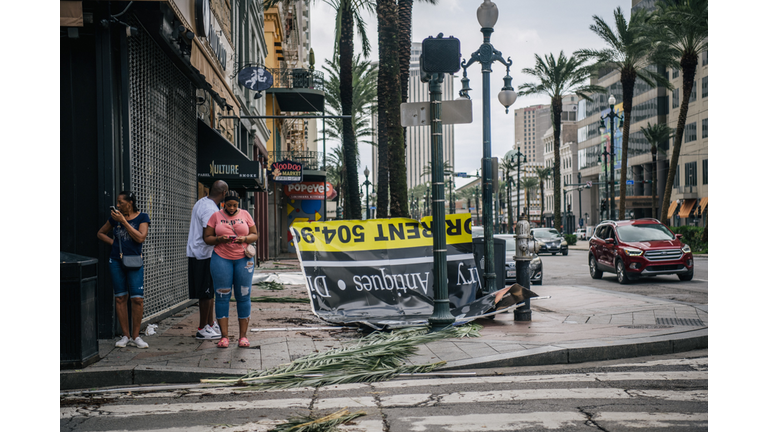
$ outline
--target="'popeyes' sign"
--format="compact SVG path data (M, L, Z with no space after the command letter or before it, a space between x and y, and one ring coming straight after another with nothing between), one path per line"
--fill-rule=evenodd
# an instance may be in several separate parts
M289 199L308 200L330 200L336 197L337 193L333 187L329 182L302 182L300 183L296 183L284 185L284 192Z

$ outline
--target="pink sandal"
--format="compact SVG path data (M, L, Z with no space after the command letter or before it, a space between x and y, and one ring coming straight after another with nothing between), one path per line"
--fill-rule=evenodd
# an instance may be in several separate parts
M246 348L250 347L250 345L248 339L244 337L243 337L239 339L239 341L238 346L241 347Z
M226 337L222 337L218 343L217 346L220 348L228 348L229 344L229 339Z

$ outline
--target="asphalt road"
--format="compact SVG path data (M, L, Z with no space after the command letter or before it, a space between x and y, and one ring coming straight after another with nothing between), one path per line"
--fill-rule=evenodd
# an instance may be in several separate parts
M666 276L645 277L626 285L619 284L615 274L605 272L601 280L592 279L589 274L588 259L588 251L570 250L568 256L545 254L541 256L544 270L543 291L547 284L588 286L608 290L637 294L659 298L697 304L708 304L708 258L694 256L694 279L686 282L680 281L676 275ZM532 289L536 291L536 285Z
M662 431L706 431L708 427L708 351L703 350L680 354L569 365L479 370L476 375L433 377L417 376L371 384L348 384L317 389L299 388L290 390L252 391L230 387L175 389L171 386L115 391L90 395L63 395L60 400L60 431L217 432L267 431L292 416L311 414L316 418L346 408L351 412L362 410L366 414L341 430L349 432L463 431L609 431L657 430Z

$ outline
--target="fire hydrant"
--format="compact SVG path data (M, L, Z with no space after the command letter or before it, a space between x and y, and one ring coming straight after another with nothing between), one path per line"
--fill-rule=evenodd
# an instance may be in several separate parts
M530 290L530 273L529 269L530 263L533 258L533 252L534 244L530 236L530 226L529 221L518 221L516 228L516 250L514 258L516 266L516 283ZM523 306L514 310L514 321L531 321L530 299L526 299Z

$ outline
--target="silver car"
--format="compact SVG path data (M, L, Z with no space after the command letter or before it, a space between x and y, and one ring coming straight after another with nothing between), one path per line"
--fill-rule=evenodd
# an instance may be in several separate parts
M505 285L510 285L516 282L516 263L514 259L516 251L516 236L513 234L498 234L493 237L503 239L506 241L505 271ZM543 279L543 266L541 258L534 253L534 257L530 263L529 269L531 285L542 285Z

